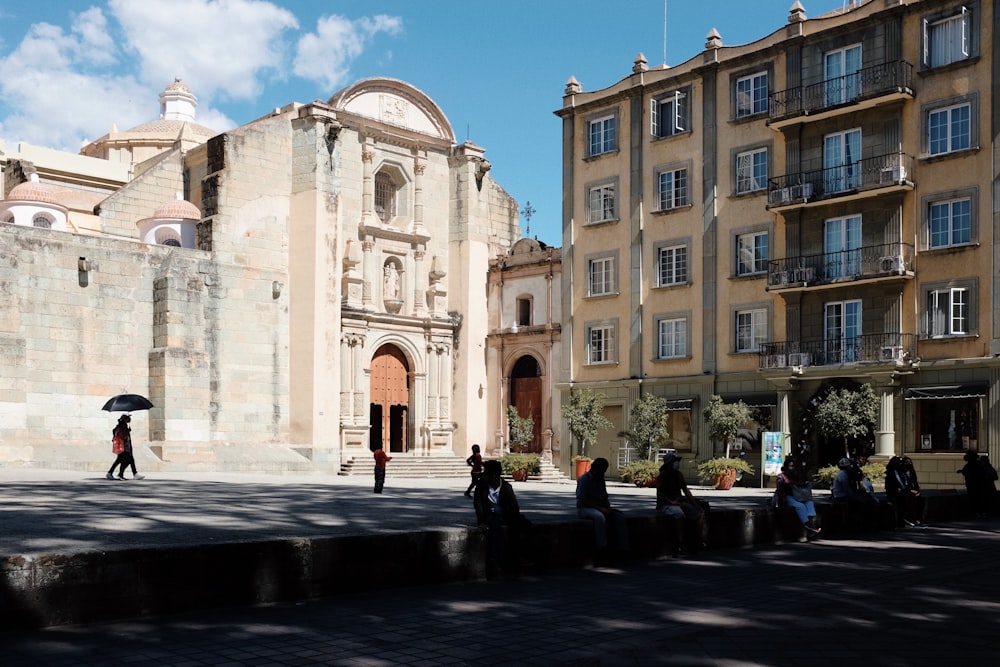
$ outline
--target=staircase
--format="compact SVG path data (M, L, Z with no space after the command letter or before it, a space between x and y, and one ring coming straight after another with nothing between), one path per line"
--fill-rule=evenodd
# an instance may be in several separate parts
M470 469L463 458L456 456L411 457L397 454L387 466L387 478L454 478L469 479ZM341 464L339 475L348 476L371 476L374 465L373 460L367 457L349 459ZM542 461L540 474L530 476L530 481L555 482L566 482L569 478L550 462Z

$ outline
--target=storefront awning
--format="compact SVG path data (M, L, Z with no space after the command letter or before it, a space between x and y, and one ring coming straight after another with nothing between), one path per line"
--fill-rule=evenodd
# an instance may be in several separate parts
M672 411L691 410L693 403L693 399L689 398L687 399L667 399L666 410Z
M904 393L904 400L962 399L973 398L981 398L987 395L988 387L984 385L948 385L944 386L921 387L906 389Z

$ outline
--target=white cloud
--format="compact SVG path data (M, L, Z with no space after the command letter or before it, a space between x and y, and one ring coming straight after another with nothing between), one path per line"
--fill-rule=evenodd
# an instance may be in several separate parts
M207 98L254 99L264 87L258 76L268 71L280 76L286 57L282 35L286 30L299 28L293 13L268 2L256 0L109 0L109 8L124 30L127 50L138 53L143 80L162 86L180 75L198 96Z
M370 18L365 17L354 21L341 16L331 15L318 19L316 32L303 35L299 40L294 65L294 72L297 76L318 82L332 93L347 80L351 62L359 56L370 41L379 33L394 35L402 32L402 18L380 15Z

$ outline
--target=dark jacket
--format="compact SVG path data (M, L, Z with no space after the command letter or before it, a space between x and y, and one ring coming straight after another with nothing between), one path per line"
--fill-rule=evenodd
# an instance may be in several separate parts
M501 480L499 496L499 504L502 511L501 517L502 523L511 523L520 513L518 502L512 486L508 481ZM486 480L481 480L474 492L474 506L478 524L484 524L493 512L492 505L489 498L490 485Z

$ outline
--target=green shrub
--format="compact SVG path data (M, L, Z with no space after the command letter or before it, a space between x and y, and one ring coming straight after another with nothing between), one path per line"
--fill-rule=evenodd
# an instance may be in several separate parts
M819 469L813 477L814 485L818 488L832 488L834 478L840 470L836 465L831 465ZM886 467L884 463L876 462L870 462L862 466L862 470L866 477L874 483L884 481L886 474Z
M639 460L628 464L620 469L619 472L621 481L628 483L632 483L639 487L643 487L647 486L658 477L659 473L660 463L654 461L644 460Z
M702 462L697 465L697 472L700 480L704 483L711 483L714 476L723 473L728 470L733 469L738 473L753 474L754 470L752 466L745 460L741 458L716 457Z
M537 454L531 454L509 453L500 458L502 473L506 475L510 475L516 470L526 468L530 474L539 475L541 471L541 457Z

